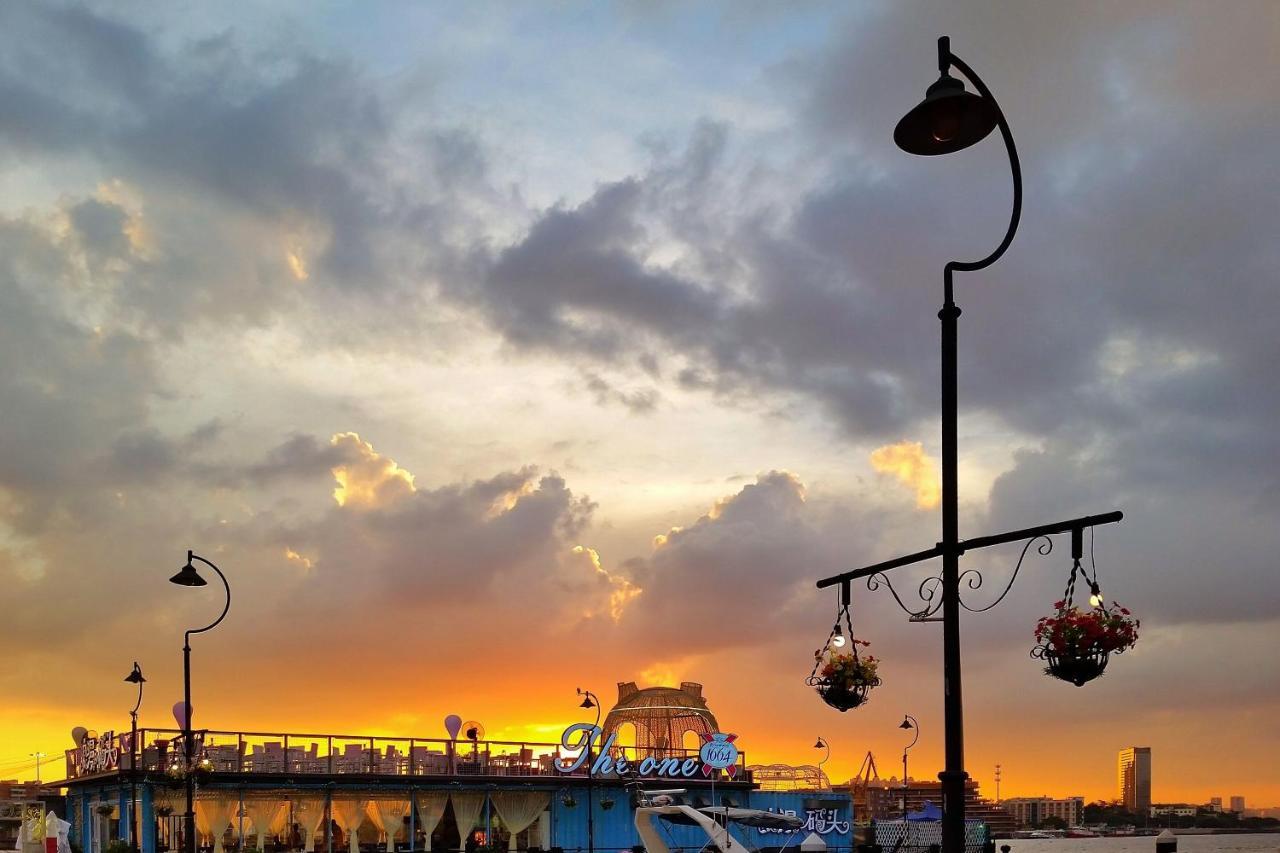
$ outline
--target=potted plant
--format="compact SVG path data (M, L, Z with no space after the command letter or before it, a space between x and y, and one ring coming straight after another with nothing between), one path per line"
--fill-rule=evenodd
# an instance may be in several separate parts
M99 804L95 810L97 814L103 817L111 817L115 811L115 806L107 804Z
M562 804L567 808L572 808L576 807L577 803L576 799L570 794L566 793L561 800Z
M155 814L160 817L167 817L171 815L173 811L172 807L168 805L155 805L154 810Z
M613 808L616 802L611 798L606 796L600 800L600 806L603 811L607 811Z
M1080 686L1100 676L1106 668L1110 655L1122 653L1136 644L1140 623L1129 610L1114 602L1110 607L1103 605L1084 611L1063 599L1054 603L1055 614L1038 620L1034 634L1038 643L1031 655L1046 662L1045 674Z
M880 685L882 680L877 675L879 661L873 656L859 654L858 646L867 647L869 642L849 638L850 652L842 652L834 648L827 650L825 660L820 651L817 658L820 665L807 681L828 705L843 712L864 704L871 689Z

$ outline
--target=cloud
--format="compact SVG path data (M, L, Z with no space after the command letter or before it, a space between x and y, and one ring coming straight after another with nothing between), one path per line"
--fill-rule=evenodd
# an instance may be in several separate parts
M336 484L332 495L339 506L357 508L376 508L395 503L415 492L413 475L402 469L391 459L378 454L371 445L354 432L335 434L329 443L341 451L349 461L335 466L332 471Z
M925 455L922 444L918 442L903 441L895 444L885 445L873 450L868 458L875 472L894 478L915 491L917 509L931 509L937 506L940 500L940 483L934 461Z

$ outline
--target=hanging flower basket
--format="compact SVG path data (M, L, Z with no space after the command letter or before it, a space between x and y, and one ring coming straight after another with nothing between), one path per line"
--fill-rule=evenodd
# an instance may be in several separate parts
M870 690L880 685L881 681L877 674L879 661L874 656L858 654L858 646L868 647L868 642L850 638L851 652L844 653L831 649L823 659L821 651L818 655L819 665L806 682L815 689L824 702L842 712L861 706L866 702Z
M1045 674L1080 686L1103 675L1111 654L1120 654L1136 645L1140 623L1129 610L1114 602L1111 607L1102 606L1083 611L1065 599L1054 603L1055 614L1039 619L1034 633L1038 644L1031 652L1032 657L1045 661Z
M615 801L610 798L605 798L600 801L600 806L603 811L607 811L612 809L615 805Z

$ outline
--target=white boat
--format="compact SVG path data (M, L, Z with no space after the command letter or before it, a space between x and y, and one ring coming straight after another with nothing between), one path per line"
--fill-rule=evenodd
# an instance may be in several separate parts
M806 823L796 816L755 809L720 806L697 808L677 801L681 791L662 791L641 795L635 811L634 824L647 853L670 853L670 846L659 827L663 823L699 827L708 838L702 849L712 849L724 853L752 853L753 848L734 835L732 827L736 825L759 829L790 831L787 843Z

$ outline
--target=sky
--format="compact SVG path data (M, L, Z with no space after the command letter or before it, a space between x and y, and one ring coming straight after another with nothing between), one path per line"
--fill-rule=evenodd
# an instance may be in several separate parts
M830 776L847 780L872 750L885 777L897 772L904 712L921 722L911 775L931 778L942 765L941 635L937 625L909 623L886 592L854 588L853 630L881 660L882 684L866 707L840 715L803 683L837 608L817 578L930 546L939 539L938 312L945 261L982 256L1002 235L1011 199L1006 154L995 137L952 157L914 158L893 147L892 127L935 77L938 35L983 76L1008 116L1026 175L1023 224L1008 254L988 271L958 275L961 537L1123 509L1089 544L1104 591L1143 619L1140 643L1083 690L1046 678L1029 655L1034 624L1063 593L1069 545L1027 559L1004 602L963 620L967 768L989 795L1000 763L1003 795L1115 797L1118 749L1151 745L1157 802L1245 795L1250 805L1279 805L1280 439L1276 130L1280 123L1280 20L1270 2L1181 3L617 3L0 3L0 645L0 776L33 777L32 752L63 753L73 726L124 729L134 694L121 680L137 659L148 679L140 724L164 727L181 692L181 632L217 616L219 591L166 584L190 548L219 565L234 589L227 621L193 641L194 723L211 728L441 737L446 713L483 721L490 738L551 740L579 716L577 686L611 699L617 682L697 682L752 763L814 763L816 735L831 742ZM1016 545L963 557L986 581L964 595L975 609L996 599L1018 559ZM930 565L899 572L907 600Z

